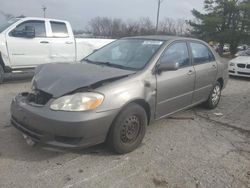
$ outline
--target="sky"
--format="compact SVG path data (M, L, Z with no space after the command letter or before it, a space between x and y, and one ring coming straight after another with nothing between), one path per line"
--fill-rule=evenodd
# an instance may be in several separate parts
M98 16L104 17L116 18L120 18L124 20L134 20L138 19L142 17L149 17L154 23L156 19L157 5L157 0L0 0L0 10L6 13L16 16L20 15L42 17L43 15L42 6L47 6L46 17L66 20L71 22L73 28L77 30L85 28L91 18ZM177 19L180 18L188 19L192 19L191 10L194 8L202 11L203 4L203 0L163 0L161 5L161 9L160 18L168 17ZM0 23L4 22L4 17L0 14Z

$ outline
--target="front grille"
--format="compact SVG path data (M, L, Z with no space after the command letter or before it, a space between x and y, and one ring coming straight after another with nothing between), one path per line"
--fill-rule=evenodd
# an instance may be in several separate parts
M240 68L245 68L246 66L246 64L238 64L236 65Z
M248 63L247 68L250 69L250 64L249 65Z
M250 75L250 73L244 72L238 72L238 74L249 75Z
M43 105L47 104L47 103L52 97L52 95L45 92L39 90L35 90L34 93L29 93L27 98L28 102L34 103L39 105Z

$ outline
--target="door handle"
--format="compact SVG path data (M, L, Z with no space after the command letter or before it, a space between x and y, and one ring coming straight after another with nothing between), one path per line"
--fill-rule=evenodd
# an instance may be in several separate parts
M50 42L48 41L40 41L41 44L48 44Z
M194 71L193 70L189 70L187 74L189 75L193 75L194 73Z
M65 44L72 44L74 43L70 41L66 41L68 42L65 42Z

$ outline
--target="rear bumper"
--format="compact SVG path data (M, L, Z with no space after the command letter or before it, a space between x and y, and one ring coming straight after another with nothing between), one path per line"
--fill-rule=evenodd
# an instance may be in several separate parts
M54 111L50 110L49 106L52 101L47 104L49 105L41 106L33 106L27 103L26 98L19 93L12 102L11 107L11 119L12 125L18 129L18 130L32 138L34 141L39 142L50 145L62 147L76 148L80 148L98 144L104 142L106 138L107 134L112 123L118 112L118 110L107 111L98 113L94 111L82 112L72 112Z

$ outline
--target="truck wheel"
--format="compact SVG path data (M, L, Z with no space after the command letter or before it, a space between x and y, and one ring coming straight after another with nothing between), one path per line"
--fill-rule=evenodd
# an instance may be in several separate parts
M3 83L4 77L4 70L2 66L0 64L0 84Z
M125 107L122 111L117 117L113 124L112 124L107 140L109 145L116 153L121 154L129 153L130 152L137 148L141 143L145 135L147 123L147 116L145 110L140 106L134 103L132 103Z
M216 108L220 100L221 96L221 86L219 82L217 81L212 90L209 96L209 99L205 102L205 106L209 109L213 109Z

